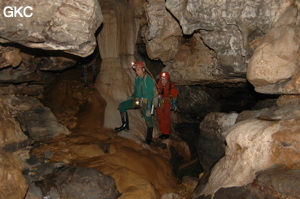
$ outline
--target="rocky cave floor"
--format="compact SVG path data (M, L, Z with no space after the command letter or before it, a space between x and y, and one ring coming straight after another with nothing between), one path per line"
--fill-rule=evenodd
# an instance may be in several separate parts
M45 91L43 102L46 106L50 107L59 122L68 127L70 133L67 135L60 135L52 139L35 142L31 151L32 155L28 162L34 166L30 170L24 171L27 181L30 182L29 189L28 199L38 195L45 197L55 198L58 193L59 188L55 188L59 181L66 181L66 176L76 181L74 169L76 167L79 178L72 188L65 188L66 196L72 197L72 189L80 189L82 194L102 194L95 187L93 182L78 182L84 178L79 176L87 171L78 171L79 168L93 168L105 175L110 176L114 179L116 185L115 192L111 187L110 192L111 199L115 196L122 198L160 198L164 195L177 195L183 198L189 198L195 185L189 186L179 182L174 175L171 166L168 161L162 154L166 153L165 147L167 143L160 145L153 144L150 146L143 144L139 144L135 142L121 137L112 129L102 128L105 103L94 88L91 69L88 69L88 87L85 87L82 72L80 66L60 74L57 78ZM70 170L65 175L62 171L73 168L73 177L70 176ZM94 196L88 195L92 198L98 198Z

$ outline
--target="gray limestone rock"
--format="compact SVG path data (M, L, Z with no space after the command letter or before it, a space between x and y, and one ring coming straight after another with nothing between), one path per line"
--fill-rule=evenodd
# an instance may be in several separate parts
M288 186L284 187L278 184L278 179L284 179L287 184L293 185L296 182L290 177L294 170L299 170L299 156L294 154L299 154L299 144L300 140L299 133L299 121L300 113L298 104L288 104L283 106L264 109L255 112L252 117L238 122L229 129L226 138L227 145L225 151L225 156L220 160L216 164L212 169L208 181L203 187L199 186L195 192L195 196L206 195L213 195L222 188L235 187L242 187L252 183L256 186L257 182L264 184L271 183L278 192L288 194ZM273 169L277 164L289 169L285 172L279 173L274 176L275 172L259 177L262 171ZM292 189L291 195L300 193Z
M13 117L15 121L19 123L19 125L24 133L31 138L35 140L39 140L48 139L56 136L60 134L68 134L69 132L67 128L61 124L57 122L56 118L49 108L45 107L36 99L32 97L18 96L20 97L10 96L4 96L3 99L3 103L10 109L11 113L11 117Z
M209 172L213 165L224 156L225 152L226 144L225 139L227 131L230 127L234 125L238 115L237 113L221 113L213 112L208 114L200 124L200 133L198 138L197 149L199 161L204 171L205 172Z
M9 42L18 43L25 46L33 48L39 48L47 50L61 50L66 52L84 57L92 53L96 46L95 32L99 27L102 22L102 13L98 1L94 0L90 0L86 1L80 0L60 1L62 0L42 1L21 0L13 1L9 0L0 2L0 7L3 8L0 19L0 38L2 38L1 42ZM16 9L20 11L19 13L11 13ZM30 7L29 9L25 9L26 5ZM24 15L24 10L26 11Z
M119 194L116 188L115 182L113 178L105 175L93 168L88 168L65 166L57 163L55 164L45 164L41 165L34 171L28 170L24 172L27 182L29 185L28 198L30 198L29 195L41 198L64 198L81 199L85 198L96 199L113 199L117 198Z
M291 170L284 168L277 167L267 170L259 172L257 177L254 182L249 184L245 186L235 187L222 188L215 193L214 196L215 199L222 199L243 198L267 199L284 198L299 198L300 193L298 188L300 180L300 169L295 170ZM211 198L211 195L207 196L200 196L196 199L205 199Z
M299 94L300 90L299 77L300 79L299 50L300 41L299 36L299 21L297 17L299 10L295 7L290 7L281 17L271 30L267 33L262 41L255 51L248 65L247 77L250 82L254 85L257 92L271 94Z

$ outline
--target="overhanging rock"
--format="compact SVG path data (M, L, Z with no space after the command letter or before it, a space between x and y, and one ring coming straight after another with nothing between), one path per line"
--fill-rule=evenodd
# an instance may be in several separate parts
M96 44L95 33L102 22L103 18L100 6L97 0L74 0L62 1L58 0L44 1L18 0L0 1L1 18L0 19L0 43L16 43L33 48L39 48L47 50L59 50L84 57L89 55L94 51Z

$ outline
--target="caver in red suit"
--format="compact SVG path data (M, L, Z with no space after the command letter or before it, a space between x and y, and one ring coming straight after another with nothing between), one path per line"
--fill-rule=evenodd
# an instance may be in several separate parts
M159 95L160 95L159 105L156 109L157 116L160 128L160 130L162 134L159 138L163 139L167 139L169 137L171 129L171 110L176 112L177 108L177 103L178 91L173 82L171 82L169 73L167 72L162 72L159 79L157 83Z

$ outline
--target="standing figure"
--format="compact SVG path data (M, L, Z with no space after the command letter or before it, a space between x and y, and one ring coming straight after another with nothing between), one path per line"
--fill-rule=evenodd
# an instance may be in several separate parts
M152 141L153 127L153 122L151 112L152 101L154 96L155 87L155 83L153 79L147 74L145 68L146 66L144 62L138 61L136 62L132 62L132 67L135 71L136 75L134 83L134 91L132 95L126 100L120 103L118 108L120 112L122 123L121 127L114 128L118 132L124 130L129 130L129 126L128 115L127 110L132 109L140 109L143 116L145 120L147 128L147 131L145 143L150 145Z
M177 103L178 91L173 82L171 82L169 73L167 72L162 72L157 83L158 91L160 96L160 100L159 107L156 108L156 111L159 124L161 133L162 133L159 138L162 139L168 139L171 131L171 111L177 112Z

